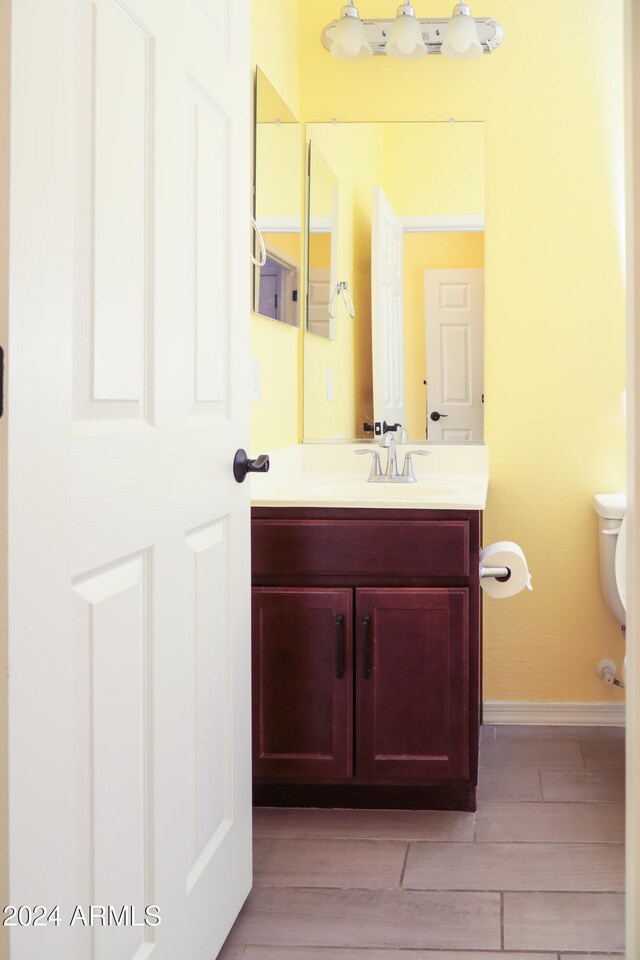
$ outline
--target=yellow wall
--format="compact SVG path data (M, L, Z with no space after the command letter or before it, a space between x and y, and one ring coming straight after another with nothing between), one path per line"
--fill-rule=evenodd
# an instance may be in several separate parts
M300 118L300 58L299 43L300 13L304 6L298 0L251 0L251 40L252 62L260 67L295 116Z
M260 401L251 405L251 447L254 452L296 444L300 437L300 371L300 329L252 314L251 322L251 355L260 362ZM252 63L259 66L296 116L300 115L299 6L298 0L251 0Z
M256 209L257 219L275 217L292 217L302 222L300 203L303 186L303 174L300 153L302 149L302 137L300 125L296 123L259 123L256 132L257 180L257 204Z
M535 589L506 602L485 603L485 698L491 700L591 701L620 698L595 678L594 665L605 654L622 663L622 637L599 592L597 553L597 527L590 501L593 493L625 487L625 446L621 396L624 385L623 188L622 3L618 0L583 0L578 9L549 0L492 0L491 13L505 28L505 42L495 54L465 64L431 56L421 63L402 64L383 57L354 65L333 60L319 44L320 29L337 14L333 0L301 4L302 117L315 120L484 120L486 125L486 437L491 453L491 487L485 522L485 540L517 539L528 553ZM367 0L367 16L389 16L389 0ZM449 16L451 0L435 0L429 15ZM553 23L542 44L533 40L539 23Z
M485 209L485 132L483 123L438 123L429 124L399 123L384 128L384 190L396 212L401 216L472 215L483 216Z
M299 233L271 233L265 232L263 236L267 250L282 254L287 258L295 261L300 265L300 250L301 238Z
M313 269L330 269L331 261L331 251L332 239L330 233L316 233L311 237L311 241L309 247L309 266Z
M424 439L426 430L426 388L424 384L427 374L425 323L425 269L480 268L484 267L484 235L480 233L452 233L407 233L404 237L403 253L404 287L405 375L405 399L406 425L410 438Z

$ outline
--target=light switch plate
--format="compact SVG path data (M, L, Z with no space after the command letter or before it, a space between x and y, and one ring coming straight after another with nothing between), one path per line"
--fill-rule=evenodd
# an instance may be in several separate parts
M259 358L253 357L251 359L251 403L259 403L261 398L260 393L260 362Z
M334 378L333 371L330 367L326 371L326 401L334 401Z

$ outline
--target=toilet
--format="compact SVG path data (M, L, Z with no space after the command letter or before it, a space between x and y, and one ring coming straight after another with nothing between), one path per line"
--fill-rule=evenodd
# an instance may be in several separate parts
M623 628L626 626L626 543L627 539L626 494L599 494L594 497L594 508L599 518L599 542L600 578L602 590L612 612Z

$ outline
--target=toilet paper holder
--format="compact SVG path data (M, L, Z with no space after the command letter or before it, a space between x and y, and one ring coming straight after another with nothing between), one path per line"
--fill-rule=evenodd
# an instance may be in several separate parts
M494 578L501 582L507 582L511 576L511 571L508 567L488 566L480 565L480 579L485 579Z

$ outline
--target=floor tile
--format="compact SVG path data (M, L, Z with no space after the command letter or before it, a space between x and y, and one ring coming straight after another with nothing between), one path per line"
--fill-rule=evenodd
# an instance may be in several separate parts
M518 769L503 770L498 768L487 769L481 765L479 779L478 800L529 801L542 801L542 791L539 771L537 767Z
M230 935L230 943L252 945L414 949L459 949L500 950L500 895L492 893L436 893L401 891L256 888L252 893Z
M480 763L482 768L486 769L498 767L502 770L527 767L566 768L584 769L584 762L578 741L540 740L516 740L500 738L494 741L488 740L482 742L480 752Z
M515 803L487 801L479 804L477 813L476 840L480 842L488 842L625 843L625 813L624 804L586 803Z
M321 887L387 889L399 887L407 847L406 843L399 841L273 839L263 838L254 840L254 883L260 886L283 887Z
M496 725L496 739L572 740L582 741L607 740L624 741L626 729L622 726L599 726L595 727L566 725Z
M622 951L624 946L624 894L551 893L504 893L504 946L506 950Z
M480 728L480 740L495 740L497 733L497 727L494 725L483 724Z
M256 885L218 960L571 960L603 960L622 955L624 899L623 889L624 823L624 728L546 727L488 725L481 728L479 808L477 815L434 811L257 809L254 822ZM403 890L397 888L409 844ZM501 898L504 918L504 945L501 951Z
M226 944L215 960L244 960L246 947L240 945Z
M564 844L559 857L556 845L548 843L477 843L472 845L449 843L411 843L403 881L403 888L428 890L543 891L607 891L616 892L624 890L624 844Z
M604 802L624 802L625 793L624 770L615 769L603 771L550 770L542 769L541 776L543 787L543 796L545 801Z
M474 814L448 811L355 810L317 809L255 808L254 813L254 837L293 837L305 839L356 839L443 840L472 841L474 834Z
M242 960L556 960L556 954L542 953L483 952L426 950L410 951L396 950L321 948L291 948L251 946L247 948Z
M600 770L625 767L625 740L582 740L581 747L586 769Z

